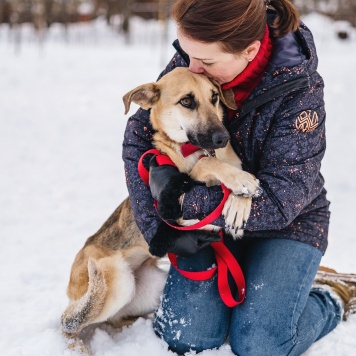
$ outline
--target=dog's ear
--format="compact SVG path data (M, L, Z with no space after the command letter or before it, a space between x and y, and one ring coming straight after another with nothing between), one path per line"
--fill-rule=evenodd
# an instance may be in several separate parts
M233 110L237 110L237 106L235 101L234 94L232 89L222 90L221 87L220 87L219 91L222 102L223 100L224 105Z
M237 109L237 106L234 98L234 94L232 90L233 89L222 90L220 84L214 80L212 79L210 79L211 81L215 86L218 89L220 97L224 105L230 109L235 110Z
M148 110L150 108L157 102L160 96L160 91L156 83L149 83L137 87L129 92L123 96L123 100L125 107L125 114L127 114L130 108L130 105L132 101L134 102L144 109Z

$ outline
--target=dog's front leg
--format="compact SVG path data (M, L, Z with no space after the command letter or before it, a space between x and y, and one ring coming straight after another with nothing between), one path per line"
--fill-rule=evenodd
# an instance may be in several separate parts
M234 193L238 195L251 196L258 195L260 191L259 182L253 175L218 159L214 157L202 157L193 168L190 175L193 179L204 182L208 186L217 185L222 183Z
M215 155L218 160L225 162L241 170L242 170L242 162L233 149L230 142L228 142L228 143L225 147L217 149L215 149Z
M243 229L248 218L250 214L252 201L251 197L238 196L232 193L230 194L226 202L225 202L222 214L225 220L226 228L225 226L225 231L230 234L235 238L242 237L243 233Z
M196 219L182 220L184 219L178 219L177 222L179 225L184 226L191 226L200 222L200 220ZM212 231L219 232L220 228L219 226L208 224L201 228L198 229L200 229L208 231Z

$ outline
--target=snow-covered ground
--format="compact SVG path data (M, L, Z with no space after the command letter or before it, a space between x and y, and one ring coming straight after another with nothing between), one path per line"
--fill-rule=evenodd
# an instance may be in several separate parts
M73 258L88 236L94 233L127 194L121 157L121 147L126 120L121 97L129 90L142 83L154 81L174 51L167 45L162 46L157 23L136 21L130 46L116 33L109 31L100 21L95 24L71 27L66 37L61 28L54 28L44 43L39 45L30 29L23 29L21 46L15 44L17 35L10 34L7 27L0 27L0 152L1 164L0 185L1 189L0 200L1 245L0 252L0 355L44 356L70 355L60 334L59 319L67 304L65 291ZM326 81L327 129L328 146L322 169L327 183L332 213L329 248L323 260L324 264L346 272L356 272L356 240L354 233L356 190L355 178L356 124L354 109L356 73L356 38L340 43L332 33L332 23L313 14L304 20L313 29L319 51L320 71ZM139 319L135 324L119 333L113 331L97 330L92 338L91 347L95 355L148 356L166 356L174 354L152 332L150 320ZM353 316L306 352L308 356L354 355L356 351L356 317ZM229 346L225 345L219 350L204 351L203 356L233 356ZM173 39L175 29L171 26L169 38Z

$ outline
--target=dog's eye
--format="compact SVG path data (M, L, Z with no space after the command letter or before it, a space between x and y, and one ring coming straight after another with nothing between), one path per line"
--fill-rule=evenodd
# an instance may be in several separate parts
M218 93L214 92L213 92L211 101L213 105L214 104L215 105L218 99Z
M180 100L180 104L184 106L184 107L191 108L192 108L193 104L194 103L192 99L188 97L186 97Z

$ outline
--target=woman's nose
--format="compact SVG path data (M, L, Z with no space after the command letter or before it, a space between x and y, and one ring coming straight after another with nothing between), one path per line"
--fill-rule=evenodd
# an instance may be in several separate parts
M193 58L191 60L190 58L189 70L194 73L204 73L204 68L202 66L200 61Z

